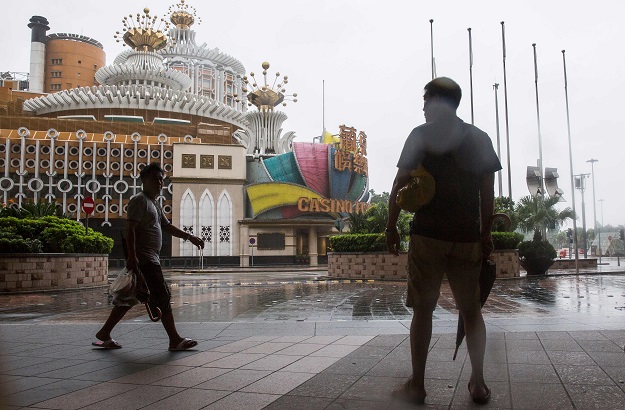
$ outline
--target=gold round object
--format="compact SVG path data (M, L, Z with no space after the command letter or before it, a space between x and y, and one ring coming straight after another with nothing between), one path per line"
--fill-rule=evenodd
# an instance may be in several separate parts
M150 12L149 8L145 7L147 8L144 8L143 10L145 14L149 14L149 10Z
M270 67L270 66L269 62L263 62L262 64L262 68L266 70Z

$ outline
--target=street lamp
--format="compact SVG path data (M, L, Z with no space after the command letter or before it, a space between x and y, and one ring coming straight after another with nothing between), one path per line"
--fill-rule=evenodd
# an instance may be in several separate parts
M599 202L600 202L601 220L601 229L604 225L603 212L603 205L604 199L600 199ZM600 243L599 241L599 247L600 255L602 255L601 241Z
M595 190L594 163L599 161L596 159L591 159L586 161L587 163L591 163L591 173L593 189L593 209L594 225L594 229L595 233L598 237L598 241L599 247L598 245L599 255L599 263L601 263L601 257L600 246L601 240L600 233L597 228L596 204Z
M575 178L575 188L580 190L582 194L582 243L584 251L584 258L587 258L587 241L586 230L585 207L584 193L585 187L585 178L589 176L589 174L579 174L574 176ZM575 234L576 237L576 231Z

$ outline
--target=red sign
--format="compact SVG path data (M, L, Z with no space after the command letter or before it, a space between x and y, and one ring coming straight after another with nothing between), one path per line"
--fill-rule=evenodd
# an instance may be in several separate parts
M94 210L95 206L94 200L90 197L85 197L83 202L82 205L82 210L87 214L92 214Z

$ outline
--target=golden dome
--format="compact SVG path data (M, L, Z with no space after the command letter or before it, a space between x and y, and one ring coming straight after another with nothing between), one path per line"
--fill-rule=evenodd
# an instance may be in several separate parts
M284 75L282 81L279 81L280 74L278 71L275 75L275 79L270 87L267 81L267 70L270 66L269 62L264 62L260 65L263 69L262 73L264 82L260 84L257 83L254 73L250 71L251 82L246 75L242 77L243 83L243 92L248 93L248 86L252 89L247 95L248 104L257 106L261 111L270 111L281 103L286 106L285 100L297 102L297 94L285 96L286 91L285 86L288 82L288 76Z
M171 23L175 25L178 29L189 29L191 25L193 25L197 17L199 25L202 19L196 16L196 9L192 6L187 5L184 0L181 0L180 3L173 5L169 7L170 19Z
M152 52L166 47L168 42L168 38L164 32L169 29L169 23L161 18L159 21L158 16L151 16L148 8L143 9L144 14L129 15L124 17L123 22L123 36L119 32L114 36L118 42L123 41L125 44L138 51L148 51Z

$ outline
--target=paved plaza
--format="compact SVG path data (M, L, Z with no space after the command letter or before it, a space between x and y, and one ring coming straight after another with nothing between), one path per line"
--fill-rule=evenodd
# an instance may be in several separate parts
M404 307L405 293L404 283L328 279L324 270L298 270L291 268L209 270L202 272L168 272L173 294L173 306L180 333L200 342L192 352L167 352L167 337L161 325L149 321L142 306L134 307L112 335L124 348L106 351L91 347L93 336L110 311L110 300L104 288L0 296L0 408L7 409L262 409L405 409L413 406L391 400L389 393L410 375L408 330L411 313ZM612 409L625 408L625 268L613 263L576 275L560 270L549 276L498 280L484 309L488 337L485 373L494 396L485 408L512 409ZM434 334L426 372L427 408L460 409L473 407L467 389L470 367L464 342L456 360L452 360L456 339L457 314L448 286L444 284L434 320Z

